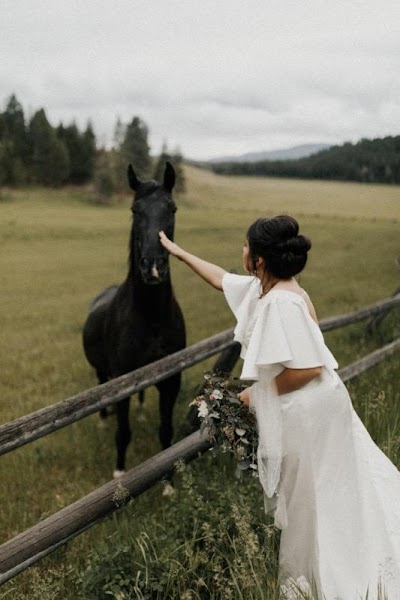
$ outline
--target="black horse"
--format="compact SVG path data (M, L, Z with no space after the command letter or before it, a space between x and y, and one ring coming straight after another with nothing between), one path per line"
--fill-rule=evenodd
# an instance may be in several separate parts
M185 347L185 327L181 310L174 296L170 275L168 253L159 242L159 231L163 230L169 238L173 240L176 205L171 194L175 181L175 173L171 164L167 162L162 186L154 181L141 182L130 164L128 168L129 185L134 192L134 200L132 205L133 221L130 240L130 253L128 274L123 284L105 289L93 301L84 327L83 338L84 351L89 362L96 370L99 383L103 383L168 355ZM157 384L159 395L160 419L159 437L163 448L170 446L173 434L173 409L180 387L181 378L179 373ZM124 471L126 449L131 438L131 430L129 424L129 411L130 397L121 400L116 406L117 422L116 442L117 448L117 465L113 476L118 476Z

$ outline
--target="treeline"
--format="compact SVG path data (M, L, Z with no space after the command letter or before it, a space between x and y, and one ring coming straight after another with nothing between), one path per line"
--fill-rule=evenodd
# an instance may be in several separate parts
M93 181L93 191L97 200L106 201L114 194L127 191L127 166L131 162L140 178L162 180L166 160L172 161L176 172L175 194L185 192L185 183L182 165L183 158L178 148L170 153L165 142L157 159L151 157L148 139L149 129L145 122L138 116L134 116L130 122L125 124L118 119L116 123L112 148L97 148L95 135L90 122L84 131L80 131L75 123L65 126L61 122L56 128L50 124L43 108L35 112L28 121L21 105L14 94L9 98L4 112L0 112L0 186L38 185L57 186L68 184L81 185Z
M169 151L166 143L163 144L160 154L155 160L151 157L148 139L149 129L145 122L138 116L134 116L128 124L122 123L120 119L117 120L114 133L114 143L111 149L102 148L98 150L94 178L95 190L98 200L105 202L115 193L123 193L128 190L127 175L127 166L131 162L139 178L144 179L154 179L162 182L166 161L170 161L174 166L176 174L175 194L179 195L185 192L185 181L183 169L183 158L178 148L174 152Z
M96 155L96 142L90 122L82 133L74 123L64 126L61 122L58 127L54 127L49 123L44 109L37 110L27 122L22 106L13 94L8 101L4 112L0 113L0 185L7 185L14 186L32 184L51 186L57 186L68 183L77 184L82 184L90 180L94 174Z
M221 163L210 165L213 171L220 174L235 175L248 175L305 178L344 180L377 183L400 183L400 136L372 139L363 139L355 144L349 143L331 147L308 157L294 160L263 161L251 163L235 163L231 162Z

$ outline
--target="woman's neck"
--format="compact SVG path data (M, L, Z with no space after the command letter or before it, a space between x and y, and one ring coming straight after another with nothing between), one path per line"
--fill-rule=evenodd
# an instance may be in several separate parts
M282 281L280 278L274 277L266 273L265 273L258 279L260 279L261 289L260 298L261 298L267 294L275 285Z
M279 284L282 289L291 289L294 285L297 289L299 287L297 283L293 278L285 279L280 278L272 276L266 273L264 273L260 278L259 276L261 288L260 298L264 297L266 294Z

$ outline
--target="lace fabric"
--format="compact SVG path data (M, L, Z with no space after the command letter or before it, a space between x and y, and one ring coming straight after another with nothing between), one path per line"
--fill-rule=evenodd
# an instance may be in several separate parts
M266 512L275 515L275 525L281 528L286 526L286 512L278 501L282 459L282 418L280 400L274 382L261 370L259 381L253 384L250 389L250 406L256 415L259 438L259 443L257 453L259 479L265 495L265 506ZM278 505L282 509L277 513Z

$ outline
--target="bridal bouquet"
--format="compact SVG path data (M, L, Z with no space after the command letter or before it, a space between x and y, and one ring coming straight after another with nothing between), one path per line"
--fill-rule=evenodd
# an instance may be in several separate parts
M237 394L247 387L242 383L230 380L222 375L214 373L205 373L205 384L201 394L190 403L198 408L198 416L201 421L201 430L207 429L211 441L216 445L222 447L223 452L232 452L237 461L237 472L239 476L244 471L249 470L258 477L257 464L257 455L258 437L255 417L243 403L238 399Z

